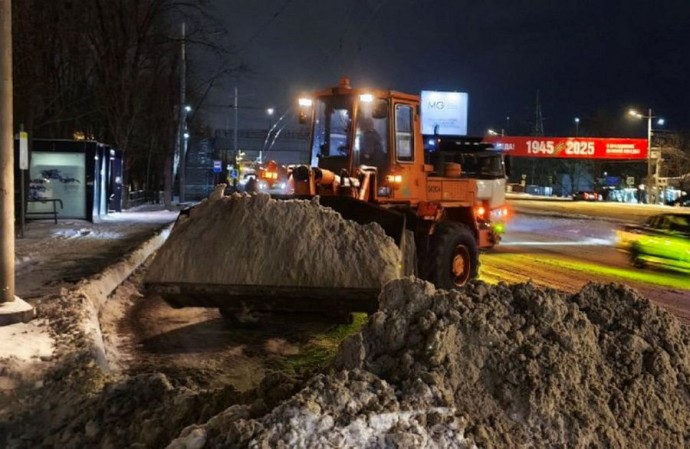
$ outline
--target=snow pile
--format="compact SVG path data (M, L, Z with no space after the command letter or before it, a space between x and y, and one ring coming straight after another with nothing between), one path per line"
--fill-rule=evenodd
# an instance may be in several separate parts
M360 333L344 341L335 362L338 372L315 377L296 395L265 415L258 415L245 406L233 406L203 425L189 426L168 449L231 447L474 447L584 448L589 447L633 448L664 447L686 447L690 441L690 333L677 319L624 286L591 284L572 296L528 284L491 286L477 281L460 292L437 291L432 285L410 277L386 284L380 298L380 311L373 315Z
M343 218L333 210L319 205L318 199L277 201L266 194L224 196L220 190L192 210L189 217L177 222L168 240L159 251L146 277L146 283L178 282L246 285L275 285L279 286L377 288L389 280L399 277L401 258L399 249L378 224L361 225Z
M429 284L411 277L388 282L380 297L380 311L372 315L359 334L344 341L335 361L335 370L315 376L307 382L284 375L267 376L255 393L240 393L233 389L207 390L174 382L161 373L120 380L108 378L87 355L88 345L47 376L42 387L4 422L0 421L0 440L8 448L51 447L166 447L177 449L232 447L421 447L488 448L496 447L567 448L604 447L618 448L687 447L690 442L690 332L676 319L625 286L590 284L573 296L527 284L490 286L477 281L459 292L437 290ZM71 313L60 330L65 337L81 341ZM84 308L72 300L55 306Z
M416 394L399 399L392 386L366 371L356 370L328 376L320 375L312 379L304 389L260 419L251 419L250 406L235 405L212 419L204 426L191 426L183 431L180 437L169 445L167 449L184 449L208 447L241 447L368 448L395 447L434 448L440 447L471 448L472 444L463 437L464 422L453 408L438 407L433 405L432 396L425 385L418 383Z
M467 434L481 447L607 447L616 448L687 447L690 442L690 333L677 319L624 286L591 284L572 296L528 284L491 286L476 282L460 292L439 291L421 280L404 279L389 283L380 297L380 311L372 316L361 332L343 343L336 364L339 368L368 370L401 389L399 396L408 398L417 394L420 379L441 405L454 408L468 419Z
M0 421L0 447L11 449L26 449L39 447L70 448L122 448L127 447L162 448L184 428L194 422L207 420L220 412L235 401L243 399L241 395L232 389L211 392L189 389L172 385L166 376L160 373L133 377L120 382L110 380L92 366L81 366L73 365L74 371L61 371L62 380L55 377L47 379L44 388L36 392L41 402L32 405L30 412L15 415L7 424Z

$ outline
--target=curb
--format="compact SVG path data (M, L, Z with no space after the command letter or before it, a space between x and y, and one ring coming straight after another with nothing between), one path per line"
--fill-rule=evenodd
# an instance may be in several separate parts
M87 340L90 340L91 351L98 365L105 371L110 370L107 358L99 319L100 313L110 294L117 288L158 249L167 239L174 224L174 222L160 229L157 233L119 261L98 274L80 281L69 293L88 299L84 312L82 323Z

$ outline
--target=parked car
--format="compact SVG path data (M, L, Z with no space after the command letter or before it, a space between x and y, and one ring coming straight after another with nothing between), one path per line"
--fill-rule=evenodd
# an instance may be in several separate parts
M600 200L600 197L598 193L590 191L579 191L572 195L573 200L576 201L596 201Z
M628 252L633 265L640 268L650 265L660 266L690 273L690 213L664 213L649 217L643 224L633 224L622 226L617 232L617 247L622 250Z
M675 200L669 202L668 205L678 207L690 207L690 195L685 195L681 196Z

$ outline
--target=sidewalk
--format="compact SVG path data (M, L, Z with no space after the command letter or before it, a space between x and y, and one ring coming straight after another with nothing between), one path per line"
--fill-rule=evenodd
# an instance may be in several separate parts
M15 252L16 296L38 308L37 318L27 323L20 323L0 327L0 392L13 387L8 372L19 372L37 362L49 360L53 357L55 338L51 333L46 317L41 314L39 307L65 295L69 291L78 290L91 299L95 313L113 290L161 245L179 212L163 210L161 206L143 206L120 213L110 214L99 223L68 219L61 220L55 225L52 220L32 221L25 226L24 238L16 239Z
M176 219L178 212L163 210L161 206L143 206L132 210L108 215L99 223L92 223L82 220L59 220L57 225L50 220L32 221L25 226L24 238L15 240L15 253L16 295L29 303L35 298L58 293L61 288L73 285L81 280L95 275L122 258L152 237Z

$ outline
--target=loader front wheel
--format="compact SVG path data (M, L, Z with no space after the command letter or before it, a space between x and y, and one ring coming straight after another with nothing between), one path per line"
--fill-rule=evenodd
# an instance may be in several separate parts
M432 239L425 265L426 279L434 284L437 288L446 289L454 289L462 286L477 276L479 263L478 250L475 239L469 229L457 223L443 223L438 226Z

